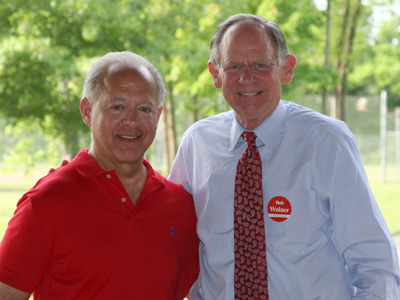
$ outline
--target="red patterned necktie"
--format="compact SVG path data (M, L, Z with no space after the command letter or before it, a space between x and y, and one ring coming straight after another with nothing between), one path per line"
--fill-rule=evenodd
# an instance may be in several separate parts
M257 136L252 132L244 132L242 135L248 147L239 160L237 167L237 171L235 183L235 197L234 201L235 213L234 233L235 241L235 300L264 300L268 299L268 289L267 270L263 205L262 178L262 168L261 159L255 141Z

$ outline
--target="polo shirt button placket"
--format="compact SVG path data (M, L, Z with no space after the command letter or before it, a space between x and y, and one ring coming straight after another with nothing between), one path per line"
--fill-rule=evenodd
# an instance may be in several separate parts
M128 198L123 197L120 199L122 203L126 203L127 199ZM108 179L111 179L112 178L111 174L107 174L104 176Z

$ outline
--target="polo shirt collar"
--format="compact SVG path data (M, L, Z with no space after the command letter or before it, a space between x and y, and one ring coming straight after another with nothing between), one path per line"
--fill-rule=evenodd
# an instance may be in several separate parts
M154 170L148 161L144 159L143 162L147 169L147 178L145 183L143 187L137 202L138 203L144 199L153 192L161 188L165 187L164 180L163 182L162 177L158 172L154 171Z
M88 177L98 177L111 172L115 174L115 171L106 171L100 167L90 155L89 153L89 149L82 149L74 159L74 166L77 171L83 176ZM151 186L156 187L160 187L164 186L162 178L160 174L154 171L154 170L148 161L144 159L143 162L147 169L147 177L146 184L149 180L151 182Z
M85 177L97 177L107 173L105 170L100 167L90 155L89 153L89 149L82 149L73 160L75 169L76 169L78 173Z
M282 137L287 115L287 111L281 100L273 113L265 120L258 126L253 130L257 136L257 140L256 143L259 148L265 146L268 150L273 151L278 145ZM229 151L233 151L237 147L244 143L244 139L240 139L242 133L247 130L237 121L236 116L235 116L232 124L230 136L230 146Z

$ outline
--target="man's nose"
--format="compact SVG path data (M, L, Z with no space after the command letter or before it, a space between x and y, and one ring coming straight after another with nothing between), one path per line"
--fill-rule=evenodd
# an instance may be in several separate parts
M138 115L136 110L129 110L126 114L122 122L124 123L122 124L133 127L136 126L136 125L138 121Z
M240 82L245 83L250 83L254 81L254 77L253 66L251 65L244 65L242 69L242 71L240 75Z

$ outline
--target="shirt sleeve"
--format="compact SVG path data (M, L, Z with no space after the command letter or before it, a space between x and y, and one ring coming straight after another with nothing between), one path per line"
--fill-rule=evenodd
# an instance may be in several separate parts
M347 143L337 154L336 160L334 184L333 198L331 202L331 212L333 223L333 230L332 239L338 251L344 258L351 274L351 282L354 288L354 299L397 299L397 285L399 281L399 264L396 249L388 228L370 188L357 146L354 138L348 138Z
M184 146L186 145L186 144L185 135L182 141L175 158L173 165L172 165L170 174L168 178L170 180L178 184L182 184L186 191L188 191L191 195L192 193L192 189L190 183L188 179L188 167L189 167L186 163L186 157L190 157L188 152L191 150Z
M35 290L41 279L45 268L45 263L47 255L47 249L45 240L39 224L32 208L31 202L26 194L20 201L14 215L10 221L7 229L0 246L0 281L15 288L24 292L31 293Z

